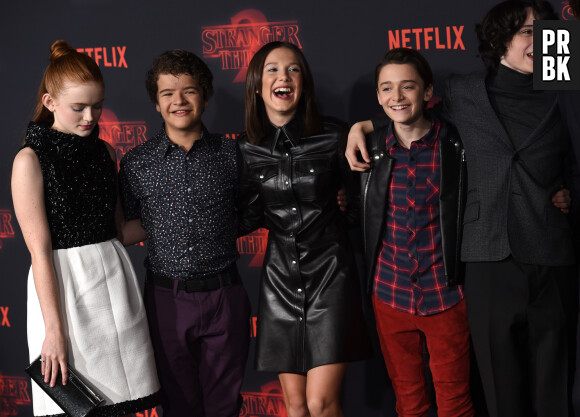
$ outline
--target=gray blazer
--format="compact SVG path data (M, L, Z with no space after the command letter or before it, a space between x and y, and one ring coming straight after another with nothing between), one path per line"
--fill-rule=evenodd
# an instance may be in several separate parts
M464 228L462 244L462 261L469 262L499 261L511 255L521 262L539 265L567 265L575 262L569 217L551 204L551 197L564 182L564 161L569 149L569 136L562 121L556 101L534 132L517 149L513 144L491 105L486 91L484 74L473 74L465 76L451 76L447 81L443 117L456 126L464 143L467 166L468 191L464 217Z

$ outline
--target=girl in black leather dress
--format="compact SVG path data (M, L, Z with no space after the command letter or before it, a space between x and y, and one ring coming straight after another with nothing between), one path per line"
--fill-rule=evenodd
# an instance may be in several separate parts
M259 302L256 369L278 372L289 416L342 416L339 397L347 362L365 358L369 350L360 307L360 295L352 253L345 230L344 219L336 203L337 190L345 186L349 192L354 187L341 146L346 138L346 126L340 121L320 118L315 102L312 77L307 63L300 49L289 43L273 42L261 47L249 65L246 83L246 131L239 141L241 168L240 211L242 232L248 232L258 227L269 229L269 240L263 267Z

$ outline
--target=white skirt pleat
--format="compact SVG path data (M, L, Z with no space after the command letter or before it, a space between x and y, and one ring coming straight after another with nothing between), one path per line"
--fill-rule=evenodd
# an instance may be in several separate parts
M106 400L104 405L135 401L156 393L159 388L144 306L138 282L127 252L117 238L109 241L74 248L53 250L53 257L58 283L62 319L68 339L68 361L96 390ZM31 361L39 356L45 336L44 323L35 287L31 267L28 278L28 292L27 321L29 354ZM34 414L38 416L64 413L33 381L32 386Z

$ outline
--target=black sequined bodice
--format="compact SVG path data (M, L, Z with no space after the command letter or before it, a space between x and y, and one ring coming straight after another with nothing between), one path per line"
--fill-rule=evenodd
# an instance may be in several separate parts
M53 130L49 126L32 122L29 125L24 146L34 150L39 159L44 180L45 202L53 249L76 247L108 240L116 236L115 217L116 195L116 169L104 142L98 138L98 126L89 137L82 137Z

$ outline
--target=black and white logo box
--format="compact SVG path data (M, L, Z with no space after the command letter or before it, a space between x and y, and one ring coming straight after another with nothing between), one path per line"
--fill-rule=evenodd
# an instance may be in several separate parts
M534 67L533 84L534 90L580 90L580 20L549 21L535 20L533 28L534 53L533 62Z

